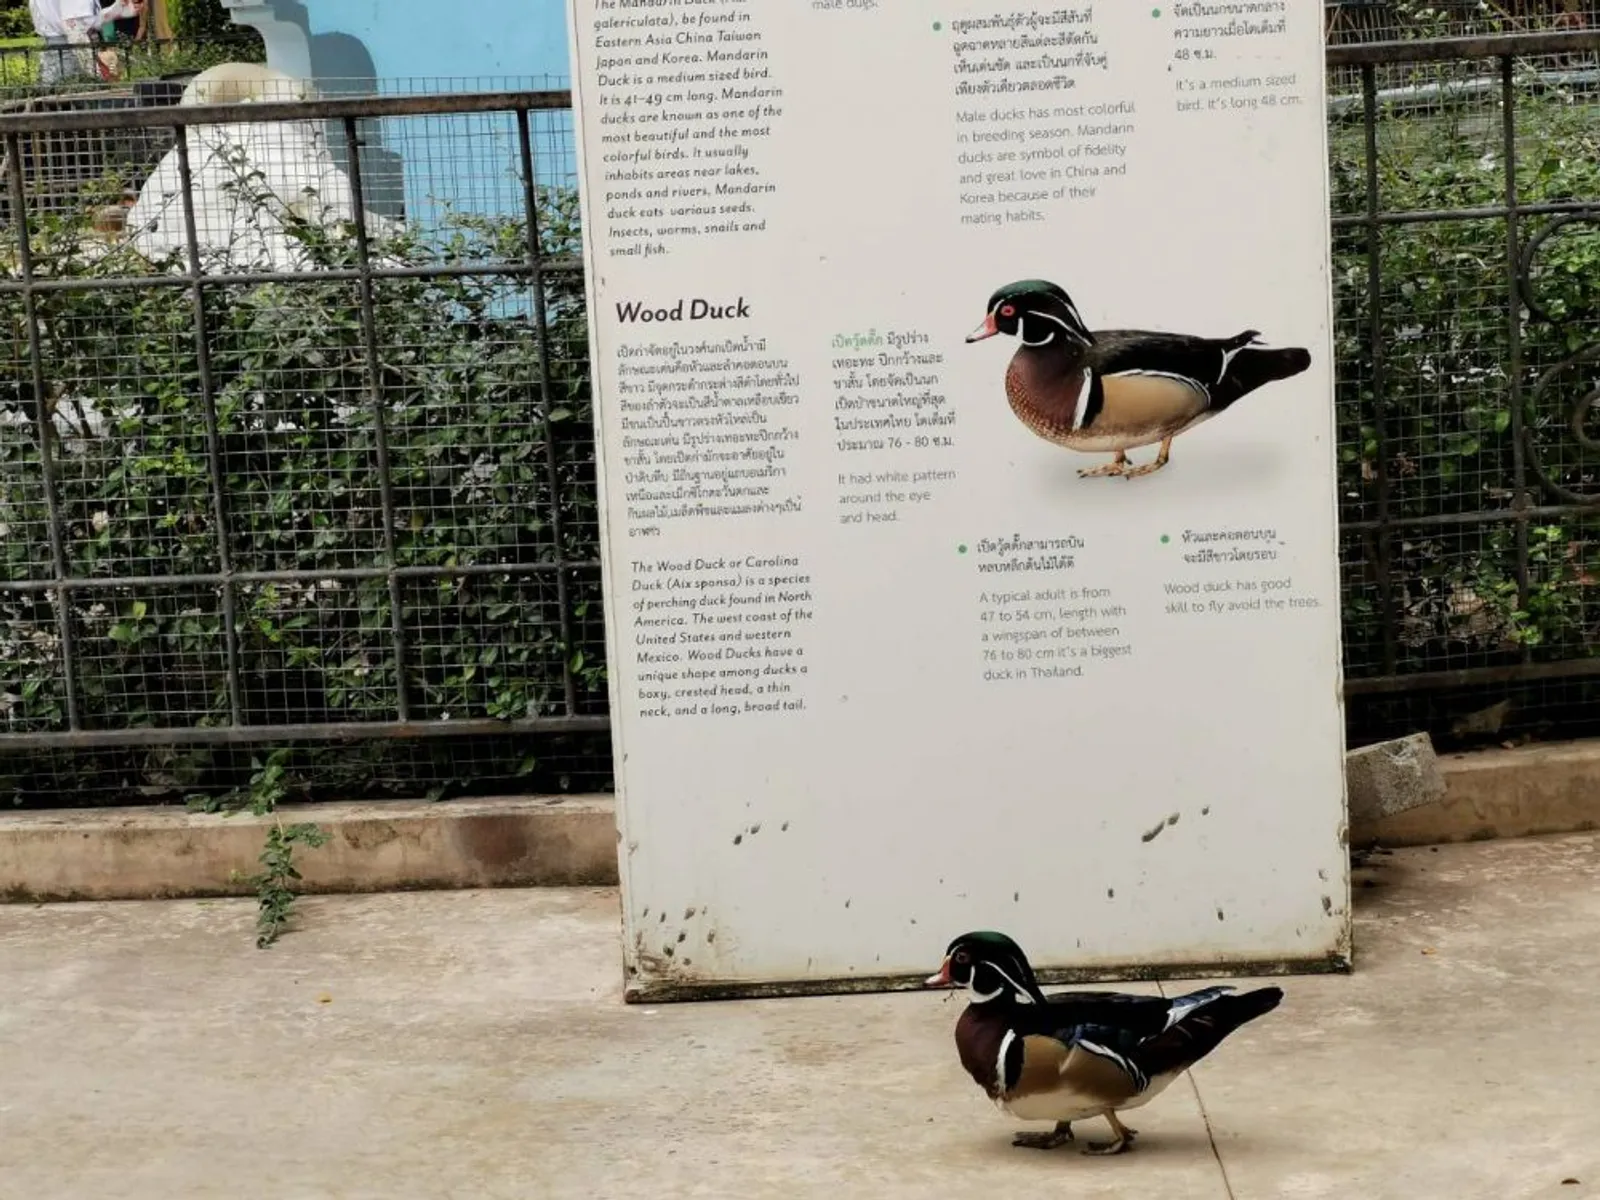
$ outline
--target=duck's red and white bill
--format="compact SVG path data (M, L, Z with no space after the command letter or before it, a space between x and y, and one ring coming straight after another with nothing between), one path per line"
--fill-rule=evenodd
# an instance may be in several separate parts
M990 312L986 315L984 323L967 336L966 341L970 343L996 336L999 332L994 313Z

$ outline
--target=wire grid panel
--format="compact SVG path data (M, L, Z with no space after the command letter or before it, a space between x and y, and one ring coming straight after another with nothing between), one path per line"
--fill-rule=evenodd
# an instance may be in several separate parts
M415 741L363 740L337 745L268 741L223 745L199 745L171 742L159 745L18 753L0 750L0 807L56 807L65 801L77 805L192 803L205 808L239 805L253 776L271 761L284 767L284 781L296 799L314 800L446 798L470 792L479 795L590 793L610 788L609 739L603 732L530 738L526 735L476 735Z
M56 488L46 490L21 294L0 292L8 333L0 406L0 639L0 734L60 730L68 696L49 502L56 501L84 730L226 724L337 728L408 717L425 723L605 715L604 663L583 287L568 259L579 247L568 111L526 114L541 248L549 258L532 278L519 119L510 112L330 120L259 144L268 163L292 145L321 144L344 211L294 191L268 198L310 278L260 279L277 262L198 202L190 206L202 244L204 338L198 338L181 192L161 211L177 216L180 236L149 260L78 210L36 211L31 228L36 274L83 285L35 292ZM1347 665L1352 680L1406 685L1406 675L1590 656L1596 636L1590 446L1570 433L1581 406L1594 225L1561 212L1519 215L1520 275L1508 270L1506 218L1462 214L1380 227L1377 288L1369 288L1368 175L1359 73L1332 101ZM1374 70L1379 216L1504 204L1501 86L1493 61ZM480 735L293 751L307 792L608 786L609 752L603 732L542 737ZM0 753L0 784L33 803L52 794L167 795L174 786L233 787L270 745L101 747L91 754ZM1581 54L1518 64L1517 178L1522 204L1574 202L1600 193ZM1352 733L1420 727L1467 738L1577 725L1594 684L1477 682L1357 695ZM182 185L169 130L152 129L152 155L114 159L91 199L145 192L163 160ZM1518 492L1512 394L1528 405L1523 485L1542 515L1507 521ZM429 81L322 83L323 92L429 94ZM1511 364L1511 288L1533 297ZM367 254L338 216L354 216L360 182ZM111 286L157 270L174 286ZM260 187L263 172L245 168L236 188Z
M71 111L156 107L177 103L189 78L217 62L263 62L265 52L259 37L249 30L236 37L192 41L187 39L62 50L40 46L0 47L0 113ZM130 130L70 130L32 136L22 143L21 158L28 180L32 208L36 211L72 211L84 203L114 205L121 201L101 186L108 175L142 177L171 145L171 129L157 128ZM9 221L9 197L0 197L0 216Z
M586 339L576 200L566 113L385 112L378 116L191 127L152 165L135 163L104 181L135 196L120 236L77 214L29 211L32 287L0 282L12 383L0 397L0 516L8 531L0 596L0 635L15 645L0 690L0 777L27 798L77 775L106 787L150 789L178 754L202 791L254 770L233 746L137 747L94 738L99 731L275 729L361 739L364 729L427 731L427 748L364 743L338 759L293 745L309 793L346 779L331 763L361 763L344 785L382 794L390 778L417 787L603 787L609 778ZM20 773L4 735L61 731L71 720L91 753ZM30 374L42 374L50 434L41 448ZM373 211L386 189L398 217ZM19 335L33 314L38 346ZM559 732L586 718L594 732Z
M1533 30L1587 28L1600 23L1600 4L1593 0L1444 0L1426 5L1411 5L1391 0L1324 0L1329 44L1376 42L1421 36L1438 37Z
M1444 739L1500 738L1578 726L1600 691L1585 666L1600 647L1595 584L1600 575L1600 485L1592 403L1592 319L1600 310L1600 169L1596 165L1597 73L1573 69L1593 48L1574 55L1371 69L1376 123L1336 118L1334 134L1336 293L1340 322L1341 506L1345 529L1347 671L1353 683L1352 730L1370 735L1423 726Z
M1325 0L1326 39L1329 46L1346 46L1398 41L1425 42L1442 38L1527 33L1571 33L1600 29L1600 0L1444 0L1440 3L1418 4L1395 0ZM1360 68L1352 65L1337 64L1329 68L1330 88L1352 90L1359 88ZM1597 60L1591 47L1563 56L1562 67L1592 70ZM1486 61L1458 63L1467 72L1478 72Z
M108 206L121 203L120 190L110 181L122 176L137 177L150 168L172 144L171 130L67 130L30 135L19 142L17 158L27 180L31 208L36 212L65 213L86 206ZM138 107L133 97L102 92L91 95L37 99L22 106L0 104L0 113L22 107L31 112L89 111ZM11 221L10 196L0 198L0 215Z
M5 340L5 362L0 368L0 493L0 559L4 564L4 578L18 580L43 580L53 577L48 494L41 460L29 376L28 350L14 323ZM9 660L10 654L0 654L0 665Z

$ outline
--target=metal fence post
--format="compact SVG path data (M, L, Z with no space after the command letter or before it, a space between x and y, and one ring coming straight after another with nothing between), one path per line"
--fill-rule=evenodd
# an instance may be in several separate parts
M53 590L62 663L65 706L70 731L81 730L74 637L64 525L56 476L53 443L55 432L53 413L46 385L29 224L19 135L7 132L5 140L9 171L9 188L21 279L21 293L30 362L30 380L34 397L34 416L48 521L48 532L55 586Z
M563 650L562 675L565 711L570 716L577 714L577 687L572 666L574 643L570 591L564 565L567 552L561 511L562 489L555 430L550 416L554 403L551 391L547 297L544 284L542 235L538 211L537 186L528 111L519 109L516 115L527 229L526 238L530 288L534 295L534 312L539 378L539 402L550 491L550 525L555 544L557 601Z
M1369 325L1368 334L1375 443L1376 527L1372 534L1375 552L1373 566L1378 585L1383 631L1383 662L1385 675L1396 671L1398 657L1393 579L1391 573L1391 552L1389 454L1385 407L1382 239L1379 157L1377 133L1378 108L1375 65L1368 63L1361 66L1362 104L1364 147Z
M361 144L354 115L343 117L343 128L347 145L355 229L366 378L374 423L374 436L379 479L387 585L391 609L391 638L395 662L396 713L400 721L410 720L402 594L396 570L398 565L395 503L375 313L374 288L360 158Z
M227 485L213 381L204 274L201 262L186 125L174 128L187 256L187 268L194 322L196 363L204 417L216 536L225 643L227 696L231 723L244 725L236 604L226 502Z
M1514 523L1518 608L1527 611L1530 583L1528 495L1523 442L1522 318L1521 255L1516 117L1515 57L1507 53L1500 60L1506 230L1507 310L1507 370L1513 467L1513 508L1518 517ZM1531 647L1524 642L1520 649L1523 662L1531 661Z

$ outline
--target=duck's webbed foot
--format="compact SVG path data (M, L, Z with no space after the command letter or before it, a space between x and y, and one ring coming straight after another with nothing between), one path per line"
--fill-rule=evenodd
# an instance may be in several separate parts
M1108 1143L1089 1143L1083 1151L1085 1155L1104 1156L1120 1154L1132 1148L1137 1131L1122 1124L1113 1111L1107 1111L1105 1115L1112 1129L1114 1140Z
M1121 473L1126 480L1151 474L1163 468L1169 462L1172 439L1168 438L1162 442L1157 456L1152 462L1137 466L1130 466Z
M1087 478L1125 475L1130 469L1129 460L1124 452L1118 451L1112 462L1097 468L1079 469L1078 474L1080 478Z
M1070 1122L1058 1122L1052 1131L1042 1133L1030 1132L1018 1132L1013 1141L1013 1146L1046 1150L1053 1149L1075 1140Z

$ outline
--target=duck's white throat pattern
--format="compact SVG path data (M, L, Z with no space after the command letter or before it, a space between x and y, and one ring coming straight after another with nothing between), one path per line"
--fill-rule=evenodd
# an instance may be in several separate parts
M988 992L980 992L976 986L976 968L964 987L969 993L970 1003L979 1004L991 1002L1003 996L1010 990L1014 1002L1018 1004L1033 1004L1034 1000L1030 993L1003 970L990 961L983 966L1001 977L1007 986L998 987Z
M1018 335L1023 344L1031 348L1037 348L1050 344L1058 334L1058 330L1048 330L1042 338L1030 339L1027 335L1026 324L1029 319L1038 319L1051 322L1060 327L1059 331L1069 340L1085 345L1089 344L1081 333L1066 321L1054 314L1042 312L1035 312L1027 315L1019 325Z

